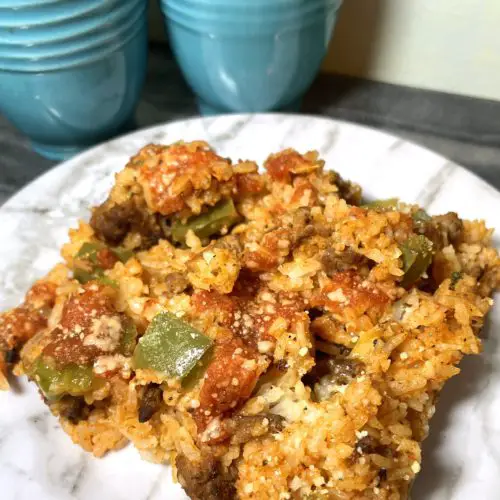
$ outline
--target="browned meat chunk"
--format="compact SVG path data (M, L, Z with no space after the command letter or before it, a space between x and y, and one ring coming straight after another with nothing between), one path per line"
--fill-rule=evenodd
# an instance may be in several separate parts
M357 441L355 449L361 454L367 454L376 453L379 446L378 442L373 436L368 435L361 438Z
M9 350L4 353L5 361L8 365L11 365L17 362L19 358L19 354L17 349L14 348Z
M362 191L359 185L349 181L344 180L337 172L331 171L328 174L330 182L336 185L338 189L338 193L339 197L345 200L349 205L359 206L361 202L362 198Z
M339 189L339 196L347 202L348 204L357 206L361 203L362 193L360 186L354 183L345 180L336 173L337 179L336 177L335 183Z
M316 382L327 374L333 384L340 385L346 385L351 382L352 379L358 375L361 370L361 365L354 360L341 357L342 358L333 358L329 356L322 356L318 354L317 358L317 362L313 369L307 374L307 379L312 382Z
M461 220L455 212L450 212L446 214L432 217L432 219L428 221L417 221L415 224L415 231L419 234L423 234L434 243L436 249L441 249L451 244L455 245L460 242L463 230L463 224Z
M220 462L211 457L195 463L190 461L183 455L178 455L176 459L176 463L178 478L180 483L184 488L191 500L235 500L237 497L235 483L237 475L237 471L232 468L225 470Z
M253 439L261 437L270 433L276 433L281 431L284 426L284 418L280 416L271 414L264 415L254 415L250 416L240 415L224 420L224 430L230 439L230 443L234 445L243 444Z
M445 246L458 243L461 237L463 230L463 224L461 220L455 212L450 212L443 215L435 216L433 219L437 225L441 232L442 237L444 245Z
M368 265L369 260L365 257L348 248L344 251L339 253L328 247L322 255L321 261L323 269L327 275L331 277L335 273L347 271L351 269L358 269L364 265Z
M138 418L139 422L143 423L149 421L155 413L160 407L162 400L162 396L163 392L160 386L156 384L149 384L144 390L140 403L138 410Z
M128 233L132 231L139 233L142 237L141 248L147 249L156 244L162 235L162 231L156 219L156 217L148 212L145 206L138 206L136 200L132 199L122 204L116 204L108 200L101 205L94 209L90 222L91 227L93 228L99 238L111 245L119 245Z
M65 396L60 402L56 403L58 414L73 424L78 424L79 422L87 419L89 415L91 410L91 406L88 406L83 398L84 397Z
M349 462L353 464L360 460L367 460L361 457L365 455L376 454L387 457L393 456L393 451L388 447L381 444L377 439L370 435L359 438L355 445L353 453L349 458ZM385 481L385 469L381 468L379 474L380 481Z
M94 209L90 223L92 227L95 231L98 237L113 245L120 244L130 229L133 221L136 216L136 209L134 203L130 202L122 205L113 205L109 203L105 203Z
M338 386L343 386L349 384L355 377L359 375L362 369L362 365L353 360L342 357L332 357L324 355L318 353L316 365L304 378L304 383L313 388L313 392L317 400L321 401L328 398L336 391Z

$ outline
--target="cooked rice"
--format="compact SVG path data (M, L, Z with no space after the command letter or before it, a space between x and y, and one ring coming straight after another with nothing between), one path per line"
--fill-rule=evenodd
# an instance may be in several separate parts
M217 155L205 142L144 147L118 175L108 200L94 210L90 225L82 221L62 250L63 262L31 288L23 304L0 317L0 388L7 388L6 368L28 373L40 353L92 368L100 383L82 396L69 396L46 402L72 440L98 457L131 441L148 461L174 464L174 473L192 499L405 499L421 465L421 443L427 435L438 394L446 380L459 373L458 363L465 354L478 354L482 348L479 334L499 277L499 257L491 242L492 232L480 221L462 221L453 213L430 217L417 206L400 203L361 205L361 189L327 170L315 151L302 155L290 149L270 156L264 165L266 173L260 174L254 161L234 163ZM215 342L213 357L205 361L205 370L185 383L150 369L135 366L130 354L118 353L118 343L127 322L132 320L141 336L158 312L169 311ZM222 229L209 241L188 230L184 245L173 244L173 227L231 197L241 220ZM417 234L432 246L432 256L412 282L404 287L404 247ZM105 243L97 258L105 276L82 285L73 277L83 243ZM108 248L119 246L134 253L122 263Z

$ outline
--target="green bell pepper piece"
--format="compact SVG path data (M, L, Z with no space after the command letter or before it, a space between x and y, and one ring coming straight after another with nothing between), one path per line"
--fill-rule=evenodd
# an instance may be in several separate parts
M455 271L451 273L449 289L454 291L458 282L463 278L463 274L464 273Z
M95 267L92 272L81 268L77 268L73 270L73 277L82 284L86 284L90 281L94 280L102 284L118 288L118 283L114 280L105 275L103 270L99 267Z
M82 260L86 260L90 262L95 265L99 264L98 263L97 256L98 252L106 247L105 245L99 242L86 242L82 244L82 245L77 253L76 252L75 258ZM113 248L108 248L120 261L124 263L128 260L133 256L133 252L129 250L122 247L117 247Z
M84 284L97 278L94 272L92 272L85 270L81 268L75 268L73 271L73 276L79 283Z
M98 265L98 260L97 255L100 250L107 247L105 245L99 242L84 242L74 257L78 260L87 260L91 265L91 270L76 267L73 271L73 277L82 284L95 280L104 285L108 285L117 288L119 283L109 278L104 274L104 270ZM112 249L110 249L120 261L125 262L134 254L130 251L119 247Z
M76 252L75 258L77 259L90 261L92 264L96 265L98 264L97 255L99 251L105 247L105 245L97 242L86 242L82 244L82 245L77 253Z
M81 366L74 364L70 364L61 368L57 367L52 359L39 356L35 361L30 369L29 374L35 381L45 396L50 400L56 400L66 394L74 396L81 396L96 388L100 385L100 381L94 376L91 366Z
M122 263L123 263L127 262L130 258L132 258L134 254L133 251L126 249L122 247L116 247L111 249L111 250Z
M402 252L402 259L404 275L400 286L407 287L416 282L427 269L432 260L433 252L432 253L433 247L432 242L422 235L411 235L403 244L399 245Z
M374 200L374 201L361 205L362 209L363 208L371 209L381 211L388 211L397 209L398 204L400 199L396 198L390 198L388 199Z
M414 222L418 223L430 221L433 218L427 214L423 209L420 209L413 213L412 218Z
M182 380L182 388L186 390L192 389L197 383L205 374L214 357L214 350L212 345L205 353L188 374Z
M187 231L192 230L200 239L206 239L220 232L224 226L230 227L239 221L240 217L235 207L232 199L227 199L219 202L207 212L200 215L189 218L185 224L178 220L174 221L171 229L172 239L178 243L184 243Z
M198 362L212 345L212 340L202 334L185 322L168 312L164 312L156 315L148 327L144 335L140 338L133 355L133 363L135 368L153 369L169 377L183 378L188 375Z

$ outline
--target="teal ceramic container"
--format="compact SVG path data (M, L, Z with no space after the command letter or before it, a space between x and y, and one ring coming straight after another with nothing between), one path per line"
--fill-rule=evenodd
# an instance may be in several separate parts
M54 159L64 159L92 145L107 139L130 128L133 124L135 111L145 79L148 41L147 24L147 0L0 0L0 112L32 140L34 149L45 156Z
M341 0L160 0L172 49L187 81L198 97L201 113L206 115L230 112L258 112L274 110L298 110L303 95L311 84L326 53L333 30Z

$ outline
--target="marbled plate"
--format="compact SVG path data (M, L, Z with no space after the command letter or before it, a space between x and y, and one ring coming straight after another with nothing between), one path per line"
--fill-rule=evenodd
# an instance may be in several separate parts
M59 259L58 250L67 237L67 231L81 217L89 217L89 207L103 200L113 182L113 176L139 148L148 143L168 143L178 140L206 139L224 156L263 161L268 154L290 146L302 151L317 149L331 168L361 184L367 197L384 198L396 196L406 201L419 203L433 214L455 209L464 218L484 218L491 227L500 228L500 193L464 169L431 152L392 136L350 124L320 118L286 115L235 115L204 119L196 119L164 125L141 131L94 148L48 172L20 192L0 209L1 242L0 247L0 308L12 307L20 300L32 281L47 272ZM18 391L0 394L0 498L4 500L97 500L179 500L185 497L180 487L172 484L169 468L143 462L132 446L98 461L73 445L46 409L33 387L21 381ZM425 445L423 468L413 490L413 500L486 500L499 498L500 484L500 347L497 331L500 327L500 306L490 314L482 356L464 360L462 373L446 386L431 426L431 435Z

